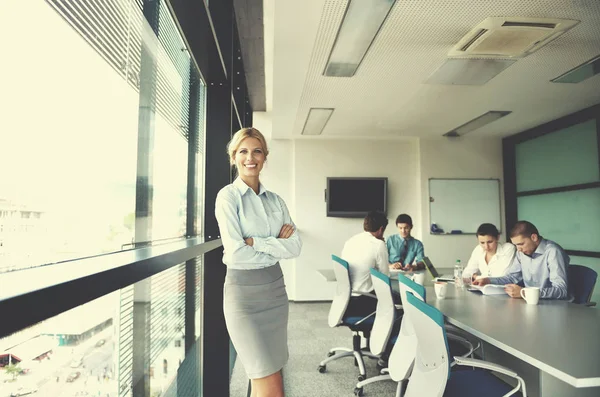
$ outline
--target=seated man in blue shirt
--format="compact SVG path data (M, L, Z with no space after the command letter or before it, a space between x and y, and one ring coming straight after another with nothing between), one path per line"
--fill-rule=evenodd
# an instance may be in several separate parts
M390 268L394 269L409 270L420 270L425 268L423 261L424 255L424 250L422 242L414 238L410 234L413 226L412 219L408 214L401 214L396 218L396 223L399 233L388 238L387 243L387 247L389 255Z
M480 278L474 281L473 284L482 286L488 284L505 285L505 292L513 298L521 298L520 292L522 287L517 284L522 283L527 287L540 287L540 299L569 299L568 288L567 269L570 259L561 246L554 242L543 238L533 224L527 221L520 221L515 224L510 233L511 242L518 248L516 254L506 276L502 277Z

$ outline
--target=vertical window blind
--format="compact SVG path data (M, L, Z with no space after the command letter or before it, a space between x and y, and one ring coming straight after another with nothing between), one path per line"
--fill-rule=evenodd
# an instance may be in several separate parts
M108 63L135 89L139 91L142 58L141 53L142 45L148 49L156 69L157 83L154 89L156 111L160 113L170 125L187 139L189 128L188 122L189 106L190 64L191 58L165 1L160 1L159 7L158 38L154 33L143 15L143 0L46 0Z

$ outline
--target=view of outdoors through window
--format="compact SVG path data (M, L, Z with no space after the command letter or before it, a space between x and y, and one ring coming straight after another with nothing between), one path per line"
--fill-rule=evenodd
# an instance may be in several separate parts
M17 396L36 393L42 396L83 395L116 395L115 373L118 369L115 350L118 340L114 321L116 312L119 293L115 293L79 307L5 338L0 341L0 366L4 367L0 374L0 396Z
M144 17L140 0L114 0L70 2L51 0L4 0L0 2L0 34L4 61L0 65L0 237L0 274L91 256L131 249L137 243L185 237L186 233L189 81L199 79L164 1L159 4L161 30L157 36ZM11 397L35 393L44 397L81 395L118 397L131 395L133 328L134 286L130 286L6 337L0 339L0 397ZM142 303L149 306L150 322L140 335L148 335L150 396L161 396L170 386L184 357L184 316L185 264L180 264L148 279L149 295ZM136 216L136 185L140 179L139 156L145 156L149 168L141 172L147 176L150 214ZM151 122L142 121L142 85L149 83L155 104L151 109ZM198 187L203 186L202 141L198 158ZM202 84L198 100L200 117L199 128L203 128L204 97ZM138 136L149 136L151 152L141 150ZM72 21L89 12L89 28ZM154 71L154 78L144 82L140 75L143 68ZM198 192L198 215L202 208L202 194ZM99 10L111 15L104 22ZM151 61L143 66L145 51ZM61 6L69 2L72 10Z
M3 37L19 37L19 40L3 40L3 51L15 61L3 63L1 76L3 116L0 120L0 201L0 272L44 264L121 249L121 245L132 242L134 222L138 108L138 95L46 2L38 0L25 2L10 0L1 2L0 27Z

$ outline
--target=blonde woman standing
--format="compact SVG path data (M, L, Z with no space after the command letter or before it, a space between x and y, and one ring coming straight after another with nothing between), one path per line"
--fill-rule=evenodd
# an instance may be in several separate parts
M229 162L237 168L238 176L234 182L224 187L217 195L215 211L224 247L223 262L228 266L224 289L224 311L227 328L234 346L252 384L252 397L284 397L281 370L288 360L287 331L289 304L279 260L297 257L301 252L302 243L285 203L278 195L266 189L260 182L260 173L269 154L265 137L255 128L243 128L236 133L228 145Z

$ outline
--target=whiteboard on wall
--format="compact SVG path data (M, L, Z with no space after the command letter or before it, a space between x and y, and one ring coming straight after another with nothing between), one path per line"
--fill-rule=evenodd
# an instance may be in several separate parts
M430 210L430 234L431 232L431 224L435 223L439 228L443 229L445 235L454 231L459 231L463 234L475 234L479 226L483 223L492 223L500 230L501 224L500 183L499 179L442 179L430 178L429 182Z

